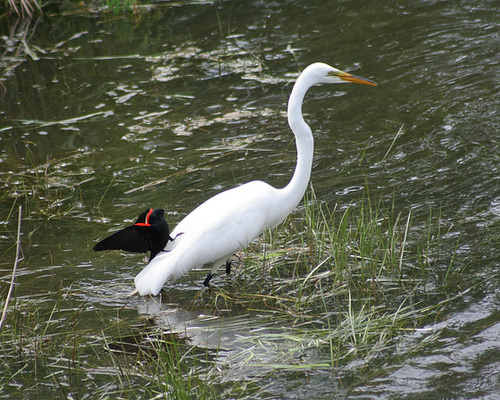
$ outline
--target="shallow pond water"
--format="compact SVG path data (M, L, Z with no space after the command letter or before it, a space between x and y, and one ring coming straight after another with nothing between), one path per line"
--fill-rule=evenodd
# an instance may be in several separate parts
M2 21L2 94L0 113L0 172L3 186L0 200L2 260L0 266L2 300L7 294L15 252L18 204L23 204L23 261L17 274L15 296L19 301L33 302L44 321L53 320L52 329L72 322L77 309L79 325L95 333L119 317L132 321L154 315L156 323L184 333L197 348L221 348L215 362L223 367L219 377L220 393L228 393L226 386L240 384L239 398L485 398L495 398L499 391L500 328L498 295L500 250L499 69L500 31L493 2L332 2L328 1L296 2L227 1L166 3L138 9L134 15L87 14L45 17L28 23ZM146 207L165 207L172 226L202 201L224 189L258 178L282 187L294 171L295 149L285 116L286 101L295 78L304 67L318 60L379 82L376 88L352 85L313 88L308 95L303 109L315 135L315 157L312 181L316 197L333 210L359 205L367 190L386 207L413 218L409 241L419 242L430 218L440 227L434 235L440 249L430 264L437 278L424 284L435 285L453 275L457 286L443 295L454 299L440 313L400 337L390 357L363 369L364 359L354 357L332 368L312 346L297 351L283 335L270 346L257 347L252 335L282 332L284 322L261 303L259 309L209 307L222 292L203 290L200 284L206 271L196 272L166 287L161 299L126 298L143 263L141 256L92 253L91 246L110 231L132 222ZM20 386L26 397L58 393L51 384L33 391L12 379L2 387L2 398L16 397ZM247 279L241 265L232 278L215 277L214 287L228 292L233 282ZM79 391L82 398L93 397L92 389ZM54 317L54 295L58 297L58 319ZM302 205L294 216L300 220ZM283 360L284 353L296 361Z

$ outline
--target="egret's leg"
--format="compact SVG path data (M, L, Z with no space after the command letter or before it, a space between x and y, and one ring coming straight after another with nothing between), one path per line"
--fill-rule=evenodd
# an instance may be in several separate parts
M209 283L212 278L214 275L213 273L209 272L203 283L204 286L207 287L209 286Z
M203 283L204 286L207 287L209 286L209 283L212 278L217 270L227 261L226 257L215 262L214 263L211 269L211 270L205 279Z
M231 272L232 266L232 258L228 258L226 261L226 274L228 274L228 276ZM242 260L241 256L237 253L236 252L233 256L237 258L240 263Z

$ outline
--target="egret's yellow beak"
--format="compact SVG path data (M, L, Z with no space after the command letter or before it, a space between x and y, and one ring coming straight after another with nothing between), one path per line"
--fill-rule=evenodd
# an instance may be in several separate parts
M351 74L344 72L340 72L337 76L344 81L352 83L365 84L375 86L379 85L377 83L365 78L361 77Z

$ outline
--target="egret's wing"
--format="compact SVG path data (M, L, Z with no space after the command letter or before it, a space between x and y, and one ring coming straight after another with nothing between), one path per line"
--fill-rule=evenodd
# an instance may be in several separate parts
M246 247L254 239L267 228L268 219L264 210L268 209L266 202L259 201L259 197L269 198L265 194L276 189L262 182L255 181L245 185L223 192L205 202L183 219L176 227L172 233L173 241L168 243L165 252L158 255L136 276L135 281L136 287L141 295L149 294L158 295L166 280L175 280L194 268L209 263L221 261L230 256L235 252Z

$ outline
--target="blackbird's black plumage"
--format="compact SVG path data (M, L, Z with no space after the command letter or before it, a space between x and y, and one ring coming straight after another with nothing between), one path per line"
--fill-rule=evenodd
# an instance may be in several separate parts
M169 228L167 223L164 218L165 214L165 210L161 209L149 209L140 215L135 224L127 227L102 240L93 247L94 251L113 250L123 250L132 252L143 253L150 251L150 261L160 252L162 251L169 240L173 240L170 236Z

